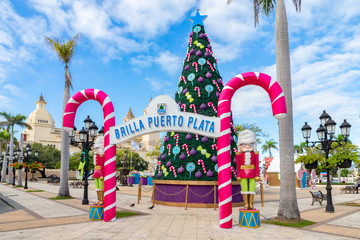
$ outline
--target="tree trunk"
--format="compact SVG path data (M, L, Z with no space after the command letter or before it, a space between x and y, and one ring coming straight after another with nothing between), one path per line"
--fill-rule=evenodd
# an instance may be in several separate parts
M66 197L70 196L68 184L69 172L69 135L67 131L62 130L62 134L61 141L62 139L61 148L61 169L60 184L59 191L58 195L61 196ZM64 93L63 98L63 112L64 114L64 110L67 103L70 98L70 92L69 85L65 83Z
M44 166L43 170L37 169L37 171L41 174L41 178L47 178L47 177L45 173L46 168Z
M6 177L7 163L7 159L6 155L8 152L8 144L6 144L5 150L3 163L2 170L2 175L1 182L6 182Z
M13 125L11 128L10 148L10 152L9 163L12 164L13 162ZM8 169L8 183L12 183L13 181L13 169L14 168L10 167Z
M278 0L276 9L275 28L276 58L276 63L277 79L282 88L285 95L287 110L287 116L285 119L279 120L279 135L280 157L280 173L281 177L280 190L280 202L277 217L284 219L300 219L300 213L298 207L296 195L295 176L294 162L293 125L292 91L291 84L290 61L287 20L285 6L283 0Z
M20 151L19 159L19 163L23 163L23 136L21 133L20 139L19 148L21 152ZM22 169L17 171L18 173L17 186L22 186L22 175L23 171Z

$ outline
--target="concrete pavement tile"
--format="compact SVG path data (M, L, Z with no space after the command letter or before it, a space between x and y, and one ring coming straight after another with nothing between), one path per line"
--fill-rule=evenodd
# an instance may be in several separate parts
M35 220L36 218L24 210L17 210L12 212L4 213L0 214L0 224L3 223L15 222L24 221ZM0 229L1 231L1 226Z
M343 217L339 219L329 222L327 223L333 225L337 225L345 227L350 227L359 229L359 232L360 230L360 224L359 226L360 218L360 209L355 207L348 207L351 208L354 210L358 210L356 212L349 215ZM360 236L360 232L359 233L359 238Z
M331 225L326 224L322 225L312 228L311 231L315 231L320 232L333 234L345 237L357 238L358 239L360 235L360 231L359 229L343 227L341 226Z

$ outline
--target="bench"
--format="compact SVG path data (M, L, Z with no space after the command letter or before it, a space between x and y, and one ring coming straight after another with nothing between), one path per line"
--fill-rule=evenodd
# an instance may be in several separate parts
M358 193L358 189L356 189L356 187L352 185L350 186L346 186L340 189L342 194L343 192L347 193L356 193L354 192Z
M322 207L322 204L323 200L326 200L326 194L323 194L320 190L318 191L308 191L311 193L312 197L312 203L311 205L315 204L313 203L315 202L319 202Z
M69 187L78 188L82 188L83 184L82 181L74 181L70 183L69 182Z

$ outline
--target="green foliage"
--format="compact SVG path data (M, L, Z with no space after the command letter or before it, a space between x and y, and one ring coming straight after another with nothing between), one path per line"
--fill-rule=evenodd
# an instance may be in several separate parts
M324 154L319 150L315 148L310 148L310 147L306 149L306 154L300 156L299 155L295 161L295 163L302 163L303 165L312 163L316 161L318 161L318 163L324 162L325 158Z
M60 162L61 154L60 150L57 149L51 146L45 146L40 143L33 143L31 146L32 150L32 154L31 159L32 160L36 159L36 161L43 164L46 168L51 169L56 169L57 167L57 163L59 163L59 168L60 166ZM34 153L36 149L39 153L39 154L37 158L35 158ZM24 146L24 150L25 152L25 148Z
M278 143L272 139L268 140L267 140L263 146L262 144L262 153L269 151L267 152L269 152L269 156L270 158L272 157L271 153L271 149L277 149L278 151L278 147L276 146Z
M69 158L69 170L78 170L78 169L80 162L81 156L81 152L75 152L77 153L73 153ZM93 152L89 152L89 161L88 170L90 170L94 169L93 156ZM60 169L61 165L61 161L58 161L55 168Z
M265 137L265 138L269 136L268 133L264 132L261 128L254 123L245 123L241 124L235 124L236 131L239 133L239 132L248 129L246 130L250 130L255 134L256 138L258 144L261 144L261 137Z
M116 212L116 218L128 217L131 216L140 215L139 213L131 212Z
M263 220L262 222L264 223L278 225L291 227L300 228L315 224L317 222L307 221L309 220L304 220L286 221L268 220Z
M352 161L357 164L358 163L360 163L360 154L359 147L348 142L345 146L337 148L331 151L330 150L329 163L329 167L332 168L336 167L336 166L344 161L344 159L348 159ZM332 143L332 147L334 148L338 146L338 143L333 142L335 143Z
M61 200L72 199L75 197L69 196L55 196L57 197L52 197L48 199L55 200Z
M193 27L193 31L190 36L191 45L189 42L186 56L184 60L183 68L175 96L175 100L181 108L182 112L186 106L186 112L195 113L194 105L198 114L213 117L217 117L218 101L218 97L224 86L221 77L219 73L217 64L212 52L209 40L205 34L204 26L198 24ZM162 175L161 180L178 180L213 181L217 180L217 172L215 169L217 162L211 161L211 157L217 154L217 150L212 148L212 145L216 143L215 139L211 138L204 142L205 138L199 135L197 140L196 134L191 134L191 139L185 139L188 133L180 132L166 132L166 138L160 150L161 171ZM231 159L235 159L236 140L237 136L233 129L231 129L231 135L233 140L230 147L231 151ZM198 164L198 160L203 160L207 172L213 172L213 177L207 177L203 170L202 164ZM196 155L192 156L188 156L185 148L182 148L185 143L188 147L189 152L193 149L197 151ZM186 169L186 165L192 162L195 166L195 170L190 174ZM195 178L195 173L199 171L203 174L201 178ZM157 167L153 178L158 179L159 167ZM180 148L180 152L177 154L172 153L175 148ZM185 160L178 159L182 154L186 156ZM182 173L177 172L181 167L186 170ZM177 176L170 169L170 167L175 169ZM179 136L178 145L175 136ZM199 65L204 58L204 65ZM169 155L168 149L171 145L171 150ZM235 164L233 160L232 165L235 169ZM200 92L200 97L198 94L197 87ZM216 111L212 108L211 104L215 107ZM195 28L201 31L195 32ZM170 166L166 167L168 161ZM234 177L232 173L233 180L237 180ZM201 125L198 121L197 126ZM210 67L210 63L214 70Z
M132 151L132 159L131 156L131 151L127 150L117 149L116 154L116 165L117 169L122 168L120 167L125 167L130 169L130 165L132 166L132 170L136 170L138 171L142 169L143 170L144 170L148 169L148 165L149 163L142 158L136 151ZM126 160L125 162L124 154L126 154ZM123 161L123 163L120 162Z

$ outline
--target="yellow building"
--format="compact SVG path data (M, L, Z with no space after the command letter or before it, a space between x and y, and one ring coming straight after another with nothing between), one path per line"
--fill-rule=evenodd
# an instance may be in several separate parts
M46 103L41 93L40 99L36 103L36 109L30 114L26 120L26 123L30 125L33 128L31 130L26 128L23 134L24 140L24 144L30 143L41 143L46 146L47 145L53 146L61 151L61 128L55 128L55 122L50 113L46 109ZM140 149L138 152L142 158L149 162L150 169L154 169L156 165L156 160L148 157L145 155L149 152L152 152L159 143L159 133L153 133L137 137L132 140L139 145ZM128 141L121 144L117 145L117 148L131 150L131 141ZM134 116L130 107L127 114L123 120L125 122L135 117ZM78 152L81 150L76 147L70 146L70 153ZM143 111L145 115L147 112L145 108Z

